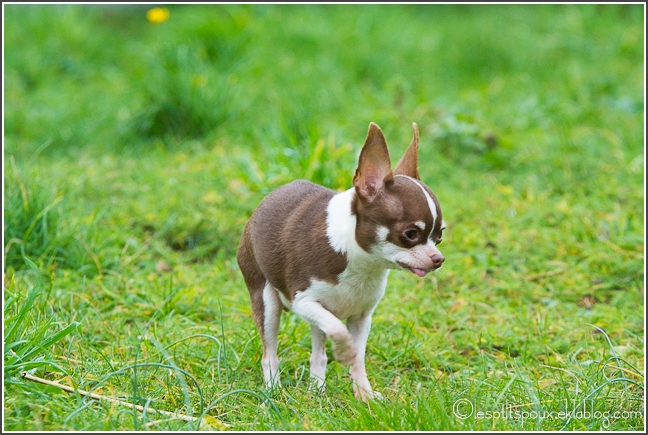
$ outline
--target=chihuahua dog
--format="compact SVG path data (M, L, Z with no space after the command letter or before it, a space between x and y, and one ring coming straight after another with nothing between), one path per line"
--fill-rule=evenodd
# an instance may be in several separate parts
M420 277L441 267L445 258L438 249L445 226L438 200L430 188L420 181L418 169L418 128L413 122L414 136L408 149L393 171L385 138L379 126L371 122L353 180L353 187L340 193L304 180L298 180L277 188L262 200L245 227L237 254L237 260L250 294L253 319L260 334L263 346L262 367L267 388L279 386L278 332L281 310L292 311L311 325L312 337L312 353L310 359L310 374L315 387L323 389L327 361L326 338L332 341L334 357L342 364L349 365L354 394L357 399L365 401L376 397L367 378L364 357L373 312L384 293L389 269L406 269Z

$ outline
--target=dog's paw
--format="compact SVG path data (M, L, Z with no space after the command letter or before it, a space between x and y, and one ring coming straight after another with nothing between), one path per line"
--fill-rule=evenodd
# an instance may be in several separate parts
M346 366L350 365L354 362L357 355L357 349L349 337L349 340L342 341L333 343L333 352L335 359L341 363L341 364Z
M326 385L324 381L318 378L313 377L312 376L309 384L308 391L308 392L314 395L319 396L319 395L324 396L326 395Z
M352 365L357 355L357 350L353 342L353 340L349 332L344 328L343 330L335 332L329 336L333 343L333 352L335 359L344 365Z
M268 391L278 391L280 390L284 387L278 377L271 380L265 382L265 386Z
M359 386L358 384L354 383L353 388L355 398L364 402L368 402L371 400L384 400L383 396L378 392L372 391L370 386L368 385L364 388Z

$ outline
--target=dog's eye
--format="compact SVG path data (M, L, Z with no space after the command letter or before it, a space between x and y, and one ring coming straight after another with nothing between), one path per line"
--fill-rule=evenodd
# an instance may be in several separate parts
M441 244L443 239L441 239L443 238L439 239L437 243L436 244L436 245L440 245Z
M411 240L415 240L417 237L417 231L412 229L405 231L405 233L404 234L407 239Z

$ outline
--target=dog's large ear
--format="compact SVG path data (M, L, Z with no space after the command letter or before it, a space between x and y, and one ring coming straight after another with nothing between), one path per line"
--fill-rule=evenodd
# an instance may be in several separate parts
M416 179L420 179L418 169L418 150L419 134L417 125L414 121L413 124L414 136L406 152L394 169L394 174L406 175Z
M353 180L353 184L360 197L370 202L374 200L384 187L390 185L394 180L391 168L391 162L385 138L382 131L375 123L371 122L369 126L368 133L363 147L360 154L358 166Z

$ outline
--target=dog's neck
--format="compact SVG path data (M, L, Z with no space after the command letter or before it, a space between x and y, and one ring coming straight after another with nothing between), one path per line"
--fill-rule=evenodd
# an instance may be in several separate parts
M355 269L362 269L366 270L390 268L390 264L382 258L370 252L365 251L357 242L356 237L356 229L357 219L356 215L352 213L352 203L356 194L355 188L351 188L343 192L337 194L331 198L327 207L327 216L326 220L328 241L331 247L336 252L346 255L348 263L348 267Z

